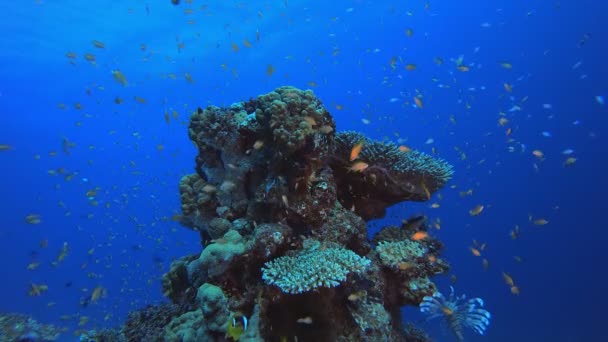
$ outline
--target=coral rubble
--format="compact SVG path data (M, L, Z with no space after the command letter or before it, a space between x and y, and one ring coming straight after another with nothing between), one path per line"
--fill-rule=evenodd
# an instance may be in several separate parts
M448 163L417 151L402 152L394 145L373 141L355 132L336 133L334 120L312 91L304 91L291 87L281 87L272 92L226 108L210 107L198 110L191 118L188 134L198 149L195 173L183 177L179 187L182 205L181 223L199 233L204 247L201 253L176 260L163 279L163 291L174 304L187 310L173 313L161 322L153 314L154 325L163 326L163 331L150 329L149 341L161 335L167 341L230 340L254 341L385 341L424 340L425 335L414 328L403 324L400 308L405 305L419 305L425 296L432 296L436 289L429 277L448 271L448 264L439 257L441 243L425 234L425 239L412 239L414 233L426 230L426 220L422 217L403 222L402 227L386 227L370 242L367 238L366 220L383 217L386 207L402 201L424 201L447 182L453 173ZM353 146L362 142L364 146L358 158L365 163L365 167L353 170L349 154Z

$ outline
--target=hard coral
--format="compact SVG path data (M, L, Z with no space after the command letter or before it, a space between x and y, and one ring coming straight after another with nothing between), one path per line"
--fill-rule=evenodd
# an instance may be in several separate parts
M164 303L159 305L150 305L143 309L136 311L130 313L123 327L122 331L128 341L145 341L156 342L164 341L165 328L174 317L178 317L185 312L185 307L173 304Z
M262 270L262 278L268 284L278 286L283 292L295 294L311 291L320 287L326 287L328 288L337 286L344 281L349 273L358 273L364 271L371 261L366 258L361 257L349 250L342 248L326 248L322 249L317 246L301 252L294 256L284 256L267 262Z
M31 317L25 315L12 313L0 313L0 341L54 341L58 339L63 329L61 329L52 325L40 323Z
M384 216L386 207L405 200L422 201L428 200L431 194L443 186L451 177L453 173L452 166L443 160L432 157L424 153L416 151L403 152L394 144L374 141L357 132L348 131L335 134L335 151L331 163L339 189L338 198L343 205L348 208L354 207L355 212L365 219L378 218ZM369 166L360 172L351 172L349 168L349 156L353 147L360 143L364 144L358 158Z

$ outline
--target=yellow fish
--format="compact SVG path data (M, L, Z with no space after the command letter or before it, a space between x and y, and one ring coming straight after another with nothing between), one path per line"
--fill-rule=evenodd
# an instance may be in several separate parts
M272 76L276 70L275 69L271 64L268 64L267 67L266 72L267 76Z
M93 40L92 43L96 48L101 48L101 49L105 48L105 44L102 42L98 40Z
M350 153L350 156L349 161L353 161L358 158L359 155L362 149L364 143L362 142L360 142L353 146L353 147Z
M469 209L469 214L472 216L476 216L480 214L484 209L484 206L480 204L476 206L470 210Z
M356 172L361 172L368 168L369 165L366 163L362 161L357 161L348 168L349 171Z
M112 74L114 79L123 86L127 86L127 82L126 78L123 73L119 70L112 70Z

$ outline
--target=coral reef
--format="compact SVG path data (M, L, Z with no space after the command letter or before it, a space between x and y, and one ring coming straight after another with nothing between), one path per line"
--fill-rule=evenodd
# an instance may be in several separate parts
M367 237L366 220L383 217L386 207L402 201L425 201L448 181L452 173L451 165L417 151L402 152L394 145L372 141L355 132L336 133L333 118L312 92L284 86L265 95L224 108L212 107L197 110L191 118L188 134L197 147L195 173L182 178L179 187L182 205L181 224L199 233L204 247L201 253L176 260L163 279L163 291L170 300L185 311L171 312L160 321L152 315L154 331L145 341L161 336L168 341L226 340L253 341L421 341L427 339L424 334L409 326L404 326L400 308L404 305L419 305L423 298L437 292L429 277L448 271L448 264L438 257L443 245L431 236L421 240L411 238L415 232L426 231L426 218L417 217L403 223L401 227L388 227L379 232L370 243ZM365 162L365 167L354 170L348 153L360 141L364 144L358 160Z
M154 342L159 341L164 341L165 331L165 327L171 322L172 318L180 315L186 311L187 307L174 304L165 303L158 305L150 305L143 309L136 311L130 313L122 329L122 333L128 341L149 341Z
M50 325L40 323L31 317L25 315L12 313L0 313L0 342L31 341L54 341L58 339L63 329Z

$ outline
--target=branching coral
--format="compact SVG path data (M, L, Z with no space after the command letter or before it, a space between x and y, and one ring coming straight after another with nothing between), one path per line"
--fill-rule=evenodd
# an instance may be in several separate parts
M423 245L418 242L410 240L403 240L396 242L389 242L383 241L379 243L376 249L379 255L381 262L386 266L399 268L404 263L411 262L417 258L424 256L427 250Z
M482 336L490 323L491 314L483 308L485 302L480 298L473 298L466 301L466 295L455 296L453 287L452 286L450 295L447 299L438 291L431 296L424 297L420 307L420 311L429 315L428 319L439 318L444 318L452 332L454 333L458 341L464 341L463 328L467 327L472 329Z
M325 287L329 288L337 286L346 279L347 275L352 272L357 273L364 271L370 265L370 260L364 257L361 257L349 250L342 248L327 248L323 249L318 248L312 248L295 256L285 256L278 258L266 263L262 271L263 273L262 278L268 284L278 286L283 292L295 294L310 291L320 287Z

